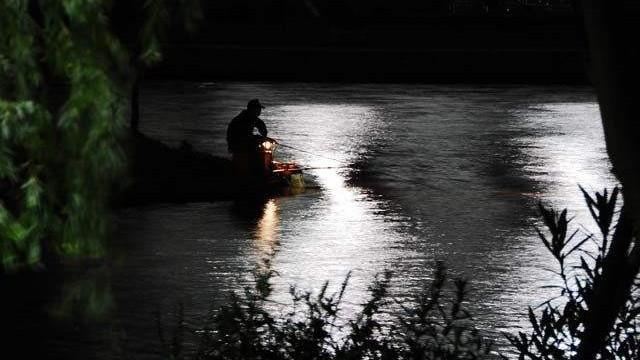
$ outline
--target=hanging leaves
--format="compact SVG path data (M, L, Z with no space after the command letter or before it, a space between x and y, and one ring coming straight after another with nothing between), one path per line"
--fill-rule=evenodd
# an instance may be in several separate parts
M123 71L121 59L127 56L123 48L111 34L107 20L109 1L68 0L38 3L42 19L35 20L27 1L9 1L0 3L0 55L0 194L0 246L3 271L10 271L26 266L30 267L40 264L44 243L62 257L94 257L102 255L104 238L107 230L107 206L110 186L114 178L123 174L124 157L119 145L124 126L122 109L125 102L121 84L115 82L115 73ZM44 88L41 81L47 75L60 84ZM57 93L66 94L60 105L50 98Z

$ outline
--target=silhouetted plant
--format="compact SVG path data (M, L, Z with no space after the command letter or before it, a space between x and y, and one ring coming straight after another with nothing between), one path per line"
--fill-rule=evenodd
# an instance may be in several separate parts
M616 207L620 189L615 187L610 195L606 189L602 194L596 193L594 198L581 188L590 212L600 231L600 237L589 235L579 238L577 229L569 235L568 229L571 220L567 218L567 209L559 213L543 206L539 206L542 217L549 234L537 231L545 247L552 253L560 268L556 273L561 280L559 297L550 300L541 305L542 311L538 316L533 309L529 308L529 319L533 329L528 335L521 331L518 336L506 336L519 352L519 359L566 359L579 358L579 347L586 335L585 324L594 317L602 316L593 306L594 290L604 284L603 271L611 257L613 242L618 241L615 234L611 236L612 224L616 223L616 234L620 228L621 217L616 218ZM638 298L638 283L634 282L630 293L624 294L627 301L616 311L618 315L613 327L609 331L605 342L598 352L601 359L637 359L640 355L640 344L638 316L640 309ZM616 306L613 301L609 306Z
M247 288L242 295L233 292L230 303L221 307L204 332L198 358L203 359L480 359L490 356L491 344L484 339L473 326L470 315L462 306L466 293L464 281L455 281L453 292L447 284L445 267L439 262L435 272L435 279L427 285L422 293L411 303L399 303L388 292L392 273L386 272L376 277L369 289L370 298L350 321L342 317L342 301L350 276L349 274L336 293L328 294L328 282L315 294L290 288L292 303L286 312L280 314L272 309L279 304L273 304L268 298L271 292L270 280L272 272L256 273L256 289ZM400 304L401 311L397 316L390 315L385 309L392 301Z

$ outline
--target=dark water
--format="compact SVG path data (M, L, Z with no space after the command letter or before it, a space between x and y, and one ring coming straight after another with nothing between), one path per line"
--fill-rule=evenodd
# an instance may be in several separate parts
M258 97L267 107L262 116L272 136L301 151L280 147L276 156L310 167L339 167L307 171L307 180L315 187L297 196L278 197L255 203L228 202L156 205L122 210L118 215L117 249L113 266L106 270L113 303L107 310L108 340L95 340L102 346L113 343L141 359L159 353L156 311L168 322L178 303L183 305L189 330L200 327L208 310L225 299L227 292L240 289L251 281L250 271L267 257L276 271L274 301L287 302L289 285L316 291L327 279L335 289L351 270L347 314L367 298L366 289L376 274L386 269L394 270L393 294L401 299L415 292L431 275L436 260L445 260L452 274L470 279L472 300L469 304L481 328L504 344L500 333L517 331L527 327L526 310L549 298L554 292L540 287L554 283L551 261L535 233L537 201L569 208L584 233L594 228L583 205L578 184L595 191L616 183L610 174L595 97L588 88L577 87L286 84L256 83L161 83L145 88L142 95L142 132L173 145L187 139L198 150L226 156L224 135L227 123L251 98Z

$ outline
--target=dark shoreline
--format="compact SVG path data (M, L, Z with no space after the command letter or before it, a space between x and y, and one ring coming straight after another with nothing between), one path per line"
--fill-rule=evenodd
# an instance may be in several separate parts
M236 192L231 171L231 163L229 159L193 150L189 144L184 141L180 147L174 148L140 133L129 135L125 143L125 147L130 155L129 170L130 177L129 182L115 203L116 206L124 207L163 202L214 201L232 199Z
M253 178L240 179L233 175L232 162L229 158L194 150L186 140L178 147L171 147L157 140L140 133L129 135L124 144L129 155L129 179L118 194L113 203L114 207L128 207L158 203L212 202L230 200L240 201L250 199L257 200L278 194L280 195L289 193L283 189Z
M391 83L445 83L548 84L584 85L589 84L583 52L577 49L549 48L544 49L512 48L477 48L473 49L453 48L436 49L311 47L303 48L208 45L198 44L185 45L169 44L167 48L165 61L145 74L145 78L151 80L194 80L203 81L216 80L302 82Z

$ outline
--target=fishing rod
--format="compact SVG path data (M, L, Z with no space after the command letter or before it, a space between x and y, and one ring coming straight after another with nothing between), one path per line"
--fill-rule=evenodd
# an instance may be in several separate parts
M345 164L345 166L340 166L343 167L347 167L346 162L333 158L322 155L308 151L295 147L283 144L278 140L274 139L272 140L276 140L277 144L283 147L309 154L318 157L320 157L333 161L343 164ZM336 167L329 167L332 168L338 168ZM310 169L312 168L307 168Z
M302 170L316 170L333 169L341 169L350 168L350 166L329 166L327 167L306 167L299 169Z
M308 167L296 168L299 170L312 170L331 169L338 169L349 168L349 166L328 166L326 167ZM275 173L282 172L286 172L291 170L289 169L278 169L271 171Z

